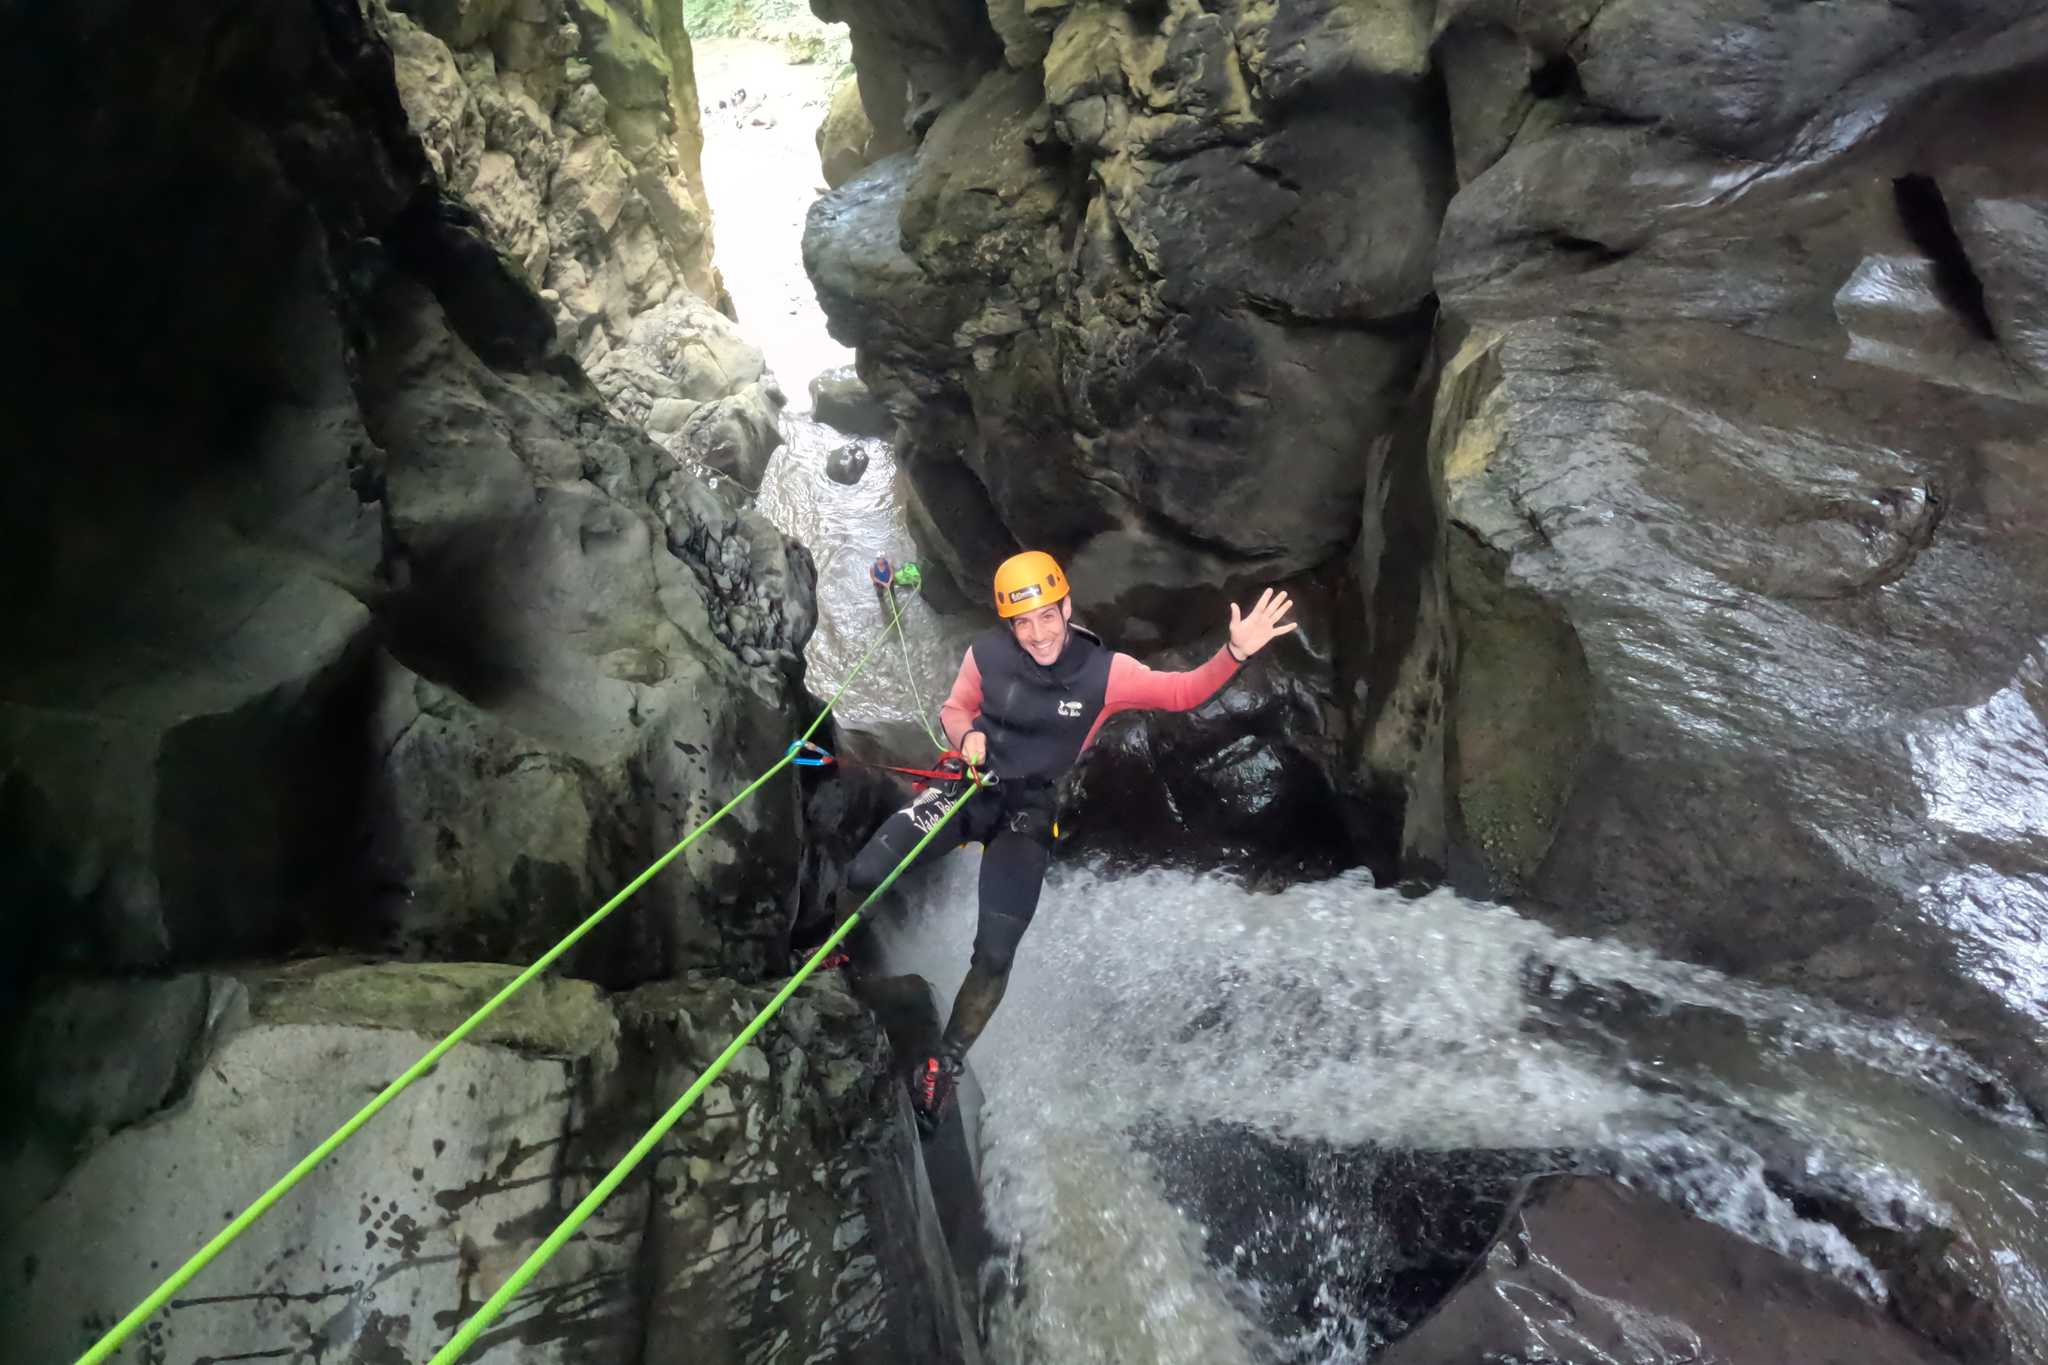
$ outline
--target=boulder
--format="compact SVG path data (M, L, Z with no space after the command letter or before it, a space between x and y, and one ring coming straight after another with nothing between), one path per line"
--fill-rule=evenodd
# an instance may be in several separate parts
M10 1348L30 1360L73 1356L249 1199L510 978L515 968L481 963L399 964L314 960L278 968L140 982L56 986L38 998L2 1060L9 1078L36 1077L7 1123L5 1212L18 1244L8 1283ZM543 978L530 984L235 1242L143 1332L147 1352L169 1358L216 1358L307 1346L350 1365L431 1355L552 1229L775 992L714 980L660 984L611 1001L587 983ZM880 1029L834 978L810 982L711 1087L640 1174L620 1187L490 1331L539 1361L589 1362L713 1343L736 1359L789 1343L832 1360L972 1362L973 1282L959 1283L920 1170L920 1145Z
M809 390L815 419L850 435L880 437L893 436L895 422L852 366L826 370L811 380Z
M621 1084L618 1020L588 984L539 982L410 1090L211 1263L202 1281L143 1328L143 1351L169 1359L214 1358L307 1346L343 1362L422 1357L439 1348L470 1309L529 1254L636 1130L643 1102ZM45 1121L93 1117L102 1127L73 1129L61 1180L12 1226L18 1249L9 1293L10 1348L26 1360L74 1357L250 1200L512 974L513 969L454 964L367 966L308 963L249 975L180 978L174 985L202 1006L161 1017L165 1048L184 1052L177 1085L130 1089L103 1065L74 1080L63 1112L39 1095ZM534 1284L538 1313L511 1326L538 1360L600 1360L636 1339L632 1269L648 1211L648 1186L637 1182L607 1204ZM93 1065L93 1043L153 987L84 987L45 1002L47 1011L72 1022L68 1045L37 1057L38 1071Z
M628 421L653 426L653 406L666 399L701 404L734 395L762 382L767 372L762 354L743 338L735 324L699 298L680 294L634 318L615 346L589 366L590 378L616 414Z
M877 136L863 106L857 77L849 74L834 87L827 111L816 132L815 138L825 185L835 189L877 159Z
M1794 1359L1836 1365L1936 1365L1954 1358L1911 1333L1858 1291L1638 1192L1607 1180L1562 1177L1536 1181L1515 1203L1491 1248L1475 1262L1471 1276L1424 1323L1377 1357L1391 1365L1510 1357L1586 1365L1622 1358L1687 1358L1765 1365Z
M778 419L782 404L767 385L756 383L735 394L698 405L684 417L674 434L655 438L679 458L728 477L750 493L759 489L769 456L781 443Z
M827 476L835 482L845 486L857 485L866 472L869 462L869 455L858 443L850 443L834 449L827 458L825 469Z

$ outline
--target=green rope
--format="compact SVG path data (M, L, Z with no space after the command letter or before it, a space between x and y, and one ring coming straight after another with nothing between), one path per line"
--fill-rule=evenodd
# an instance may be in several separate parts
M447 1035L275 1183L193 1255L77 1360L76 1365L101 1365L131 1334L301 1181L508 1000L548 968L701 836L792 762L793 752L787 752L772 766L694 829ZM820 728L848 687L865 668L887 634L900 626L900 608L863 654L799 740L806 741Z
M906 634L898 629L896 635L919 724L937 752L944 754L952 747L941 740L929 724L928 713L918 688L915 668L908 647ZM896 604L895 587L892 583L888 591L892 605ZM900 605L896 614L900 618Z
M977 777L972 784L798 971L654 1125L646 1133L433 1358L429 1365L452 1365L608 1199L734 1059L856 925L867 908L886 891L983 784Z

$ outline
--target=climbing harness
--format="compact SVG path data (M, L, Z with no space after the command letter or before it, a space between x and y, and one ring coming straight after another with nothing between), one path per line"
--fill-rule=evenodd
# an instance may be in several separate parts
M307 1176L512 997L550 967L705 833L787 767L824 767L838 760L811 741L855 679L864 672L885 637L901 629L902 608L894 593L894 586L915 587L914 565L893 568L886 586L891 611L883 630L872 640L815 718L781 758L697 826L431 1048L258 1197L81 1355L74 1365L101 1365L144 1323ZM861 914L931 839L929 833L848 919L650 1133L592 1196L608 1195L726 1065L849 932ZM568 1224L540 1250L524 1269L528 1279L575 1229ZM971 784L949 809L946 819L982 786L994 784L994 774L971 774ZM475 1339L467 1327L434 1361L449 1361ZM587 1200L572 1217L578 1226L602 1200ZM485 1306L493 1317L509 1295L502 1291ZM471 1326L487 1320L481 1311Z
M887 891L908 866L987 782L978 778L950 804L945 813L861 903L671 1107L644 1135L436 1355L429 1365L452 1365L620 1186L704 1092L859 922L864 912Z
M996 786L1000 780L998 775L972 768L958 749L945 749L938 757L935 768L924 768L840 758L812 742L802 742L803 754L791 760L800 766L813 767L832 766L890 772L915 778L914 787L919 792L936 782L955 783L973 779L978 772L982 786ZM799 748L792 745L793 754Z

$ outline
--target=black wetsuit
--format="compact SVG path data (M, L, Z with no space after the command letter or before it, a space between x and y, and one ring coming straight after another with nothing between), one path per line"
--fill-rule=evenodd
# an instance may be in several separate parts
M1079 756L1102 717L1113 655L1092 632L1071 625L1067 642L1053 666L1040 666L1023 650L1007 627L994 628L975 639L969 653L980 680L980 708L972 728L987 736L988 767L1000 784L973 797L926 849L919 861L979 840L986 844L979 880L979 916L972 961L948 1022L942 1047L954 1056L963 1055L999 1005L1016 950L1036 911L1052 847L1057 785ZM865 895L916 845L958 795L958 788L936 785L885 822L855 860L847 879L854 890Z

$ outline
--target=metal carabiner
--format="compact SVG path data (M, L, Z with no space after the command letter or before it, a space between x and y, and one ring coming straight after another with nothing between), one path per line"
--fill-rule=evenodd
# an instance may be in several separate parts
M820 767L832 764L836 761L833 755L813 742L806 740L799 740L791 744L786 755L796 766ZM815 756L802 756L806 754Z

